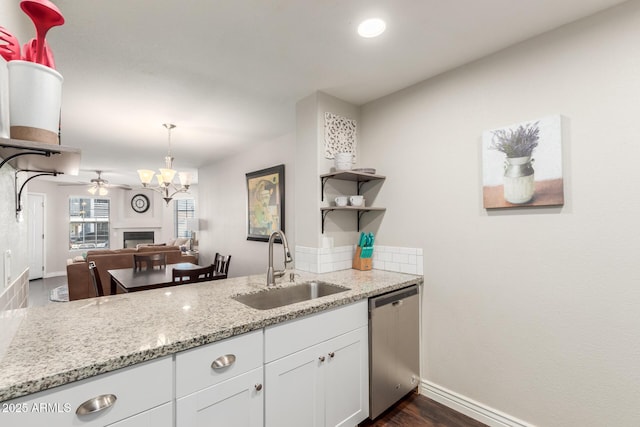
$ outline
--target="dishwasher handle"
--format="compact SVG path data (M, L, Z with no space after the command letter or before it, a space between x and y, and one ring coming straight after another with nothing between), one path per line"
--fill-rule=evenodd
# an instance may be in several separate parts
M377 308L390 304L394 306L402 305L402 300L415 295L419 293L418 289L418 285L412 285L412 286L395 291L375 297L370 299L369 303L369 307L370 311Z

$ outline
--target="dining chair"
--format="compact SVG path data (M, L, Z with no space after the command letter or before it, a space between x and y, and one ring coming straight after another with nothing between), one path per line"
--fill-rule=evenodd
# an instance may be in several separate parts
M228 273L231 257L230 255L225 256L219 253L216 253L213 261L214 269L217 273L221 273L226 276Z
M104 296L104 293L99 275L97 271L96 265L94 261L89 261L89 273L95 292L98 297Z
M173 282L180 284L200 282L206 281L213 280L214 268L214 264L204 267L193 269L185 269L173 268L172 273Z
M155 267L166 268L166 253L155 253L157 254L144 255L140 255L134 254L134 267L135 271L149 270Z

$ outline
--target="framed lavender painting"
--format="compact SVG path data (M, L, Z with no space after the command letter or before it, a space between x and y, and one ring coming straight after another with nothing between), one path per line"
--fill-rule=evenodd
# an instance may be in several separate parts
M562 157L562 140L561 115L555 115L482 132L483 205L484 209L508 208L528 206L556 206L564 204Z

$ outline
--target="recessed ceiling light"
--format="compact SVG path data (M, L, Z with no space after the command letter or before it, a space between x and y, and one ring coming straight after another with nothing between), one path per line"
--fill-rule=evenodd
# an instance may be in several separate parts
M360 23L358 27L358 34L363 37L368 38L376 37L380 35L385 31L386 27L386 23L382 19L376 18L371 18L373 19L368 19Z

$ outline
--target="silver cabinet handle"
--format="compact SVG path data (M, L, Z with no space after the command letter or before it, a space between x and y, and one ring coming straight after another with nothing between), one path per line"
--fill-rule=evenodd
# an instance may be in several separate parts
M324 356L320 356L319 358L320 362L324 362L325 361L325 357Z
M256 383L255 388L257 391L261 391L263 387L262 384L257 384Z
M114 405L117 399L116 395L110 394L105 394L93 398L86 401L79 406L76 411L76 415L86 415L98 412L108 408Z
M328 354L330 358L334 358L335 354L334 352L332 352L328 353Z
M221 369L227 367L231 365L235 362L236 358L236 356L232 354L226 354L228 355L221 356L216 359L212 362L211 367L213 369Z

